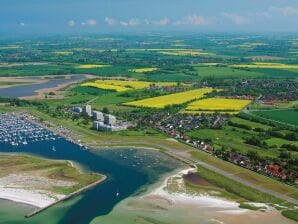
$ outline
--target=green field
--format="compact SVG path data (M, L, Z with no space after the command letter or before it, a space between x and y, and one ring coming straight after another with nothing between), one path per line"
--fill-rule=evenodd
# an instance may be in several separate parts
M253 111L252 114L263 117L268 119L275 120L281 122L287 123L289 124L298 126L298 111L294 109L286 109L284 110L271 110Z

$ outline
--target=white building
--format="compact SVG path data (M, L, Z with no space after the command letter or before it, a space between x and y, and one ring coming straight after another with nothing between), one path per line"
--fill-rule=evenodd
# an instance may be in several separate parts
M124 124L120 125L121 124L117 125L114 125L106 124L100 121L94 121L93 124L93 129L100 131L118 131L125 130L127 129L127 125L122 125Z
M87 105L83 107L83 114L88 116L91 117L92 117L92 110L91 105Z
M93 111L93 120L100 121L104 121L104 116L102 112L98 111Z
M116 124L116 117L112 115L108 114L105 114L104 117L104 123L109 125L113 125Z

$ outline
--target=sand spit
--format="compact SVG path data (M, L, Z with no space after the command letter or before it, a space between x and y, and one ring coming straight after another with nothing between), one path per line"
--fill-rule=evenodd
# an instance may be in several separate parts
M247 211L239 208L239 203L223 199L210 196L206 194L199 194L193 195L181 192L182 193L171 192L167 191L167 184L170 178L181 177L186 174L190 172L193 172L197 169L193 168L189 168L179 172L179 173L173 176L166 178L166 179L161 186L154 190L146 196L155 197L161 197L165 198L170 201L174 204L179 203L192 204L196 204L201 206L202 207L219 208L230 209L233 211L239 211L243 212Z

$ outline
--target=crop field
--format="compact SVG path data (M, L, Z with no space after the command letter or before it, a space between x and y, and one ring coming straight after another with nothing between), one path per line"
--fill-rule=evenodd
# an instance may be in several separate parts
M298 65L296 64L291 64L275 63L257 62L256 62L252 64L245 64L231 65L231 67L236 68L260 68L277 69L298 69Z
M200 113L200 112L209 111L218 112L216 111L225 112L238 112L240 111L252 101L248 100L231 99L217 98L207 98L209 99L204 99L195 101L191 103L187 106L186 111L193 111Z
M211 88L200 88L202 89L197 89L184 92L183 92L156 97L130 102L126 103L123 104L129 106L141 107L162 108L169 105L176 105L185 103L192 100L201 98L202 97L206 94L211 92L214 90Z
M81 86L92 87L105 90L110 90L114 91L119 92L130 90L132 89L130 88L128 88L121 86L114 85L102 83L92 82L88 82L81 84Z
M130 69L129 71L137 73L141 73L152 72L157 70L157 68L139 68L135 69Z
M158 53L165 55L183 56L194 56L209 55L207 56L216 55L214 54L200 51L184 50L178 50L174 51L159 51Z
M70 55L74 53L71 51L55 51L51 53L54 53L52 54L61 55Z
M252 113L255 115L260 116L265 118L282 122L287 123L298 126L298 118L297 120L298 115L298 111L294 109L278 109L276 110L265 110L253 111Z
M98 68L109 67L112 65L97 64L83 64L76 67L77 68L81 69L85 69Z
M218 66L217 68L216 64L198 64L200 65L195 65L194 68L197 72L198 73L198 77L203 78L213 77L216 78L237 78L242 77L251 78L264 76L265 75L257 71L251 71L241 70L236 68L228 67L222 67Z
M166 86L173 86L177 84L176 82L154 82L138 81L134 81L116 80L97 80L94 82L87 82L83 84L80 85L82 86L86 86L93 87L101 89L117 91L118 92L136 89L140 89L147 88L151 85Z

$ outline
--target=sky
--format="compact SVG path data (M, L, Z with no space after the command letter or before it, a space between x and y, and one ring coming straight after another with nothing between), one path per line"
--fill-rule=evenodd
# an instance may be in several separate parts
M155 31L175 31L216 32L298 32L298 0L0 0L0 34L45 34L82 33L132 32Z

